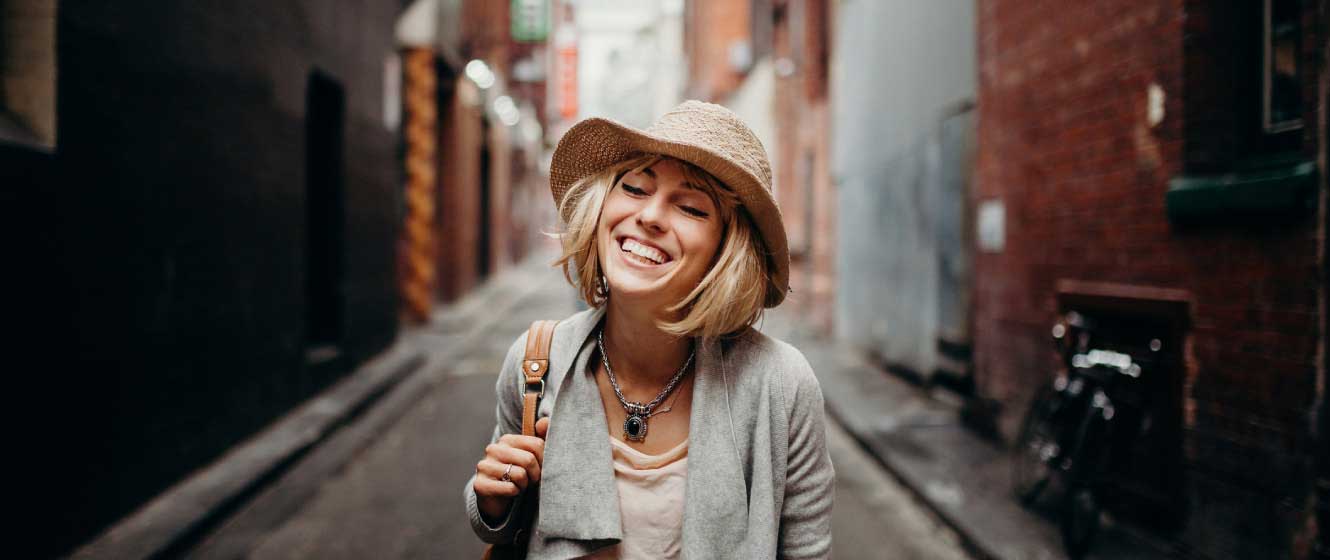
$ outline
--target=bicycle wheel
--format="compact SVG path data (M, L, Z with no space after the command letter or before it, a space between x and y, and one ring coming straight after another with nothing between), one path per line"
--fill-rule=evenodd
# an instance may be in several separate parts
M1075 446L1069 456L1071 460L1067 474L1068 488L1063 498L1063 511L1061 523L1061 531L1065 550L1072 560L1080 559L1088 552L1098 530L1101 507L1098 498L1097 487L1104 441L1100 436L1104 433L1105 421L1102 410L1093 406L1087 408L1076 433Z
M1059 406L1060 396L1052 387L1043 387L1027 411L1014 449L1015 455L1013 463L1013 489L1017 498L1026 506L1033 504L1048 485L1055 471L1053 462L1060 454L1057 429L1054 416Z
M1064 498L1064 511L1061 530L1065 550L1071 560L1079 560L1088 552L1099 527L1100 506L1092 487L1085 485L1077 485L1070 488Z

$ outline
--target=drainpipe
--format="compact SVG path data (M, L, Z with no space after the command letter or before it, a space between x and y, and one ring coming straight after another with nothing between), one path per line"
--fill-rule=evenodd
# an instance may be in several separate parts
M1318 4L1321 40L1323 45L1319 75L1319 109L1320 121L1318 129L1320 190L1319 230L1321 287L1319 301L1320 326L1322 337L1320 352L1320 377L1317 387L1314 410L1317 416L1313 442L1316 466L1315 493L1317 532L1313 556L1322 560L1330 560L1330 411L1325 397L1330 382L1330 322L1327 318L1330 278L1326 268L1330 263L1330 250L1326 238L1330 216L1330 190L1327 186L1330 181L1330 163L1327 128L1330 122L1326 112L1330 112L1330 43L1324 35L1330 32L1330 1L1322 0Z

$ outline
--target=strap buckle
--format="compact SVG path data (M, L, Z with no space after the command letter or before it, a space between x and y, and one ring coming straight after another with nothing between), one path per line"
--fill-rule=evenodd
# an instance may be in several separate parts
M545 381L543 378L535 381L527 381L525 384L526 393L531 394L533 386L538 386L537 392L539 397L543 398L544 393L545 389Z

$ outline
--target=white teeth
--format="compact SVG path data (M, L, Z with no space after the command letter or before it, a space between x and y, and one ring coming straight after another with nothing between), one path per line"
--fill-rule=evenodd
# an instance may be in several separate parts
M655 249L646 246L631 239L625 239L622 245L622 249L636 255L650 260L658 264L660 264L666 261L666 255Z

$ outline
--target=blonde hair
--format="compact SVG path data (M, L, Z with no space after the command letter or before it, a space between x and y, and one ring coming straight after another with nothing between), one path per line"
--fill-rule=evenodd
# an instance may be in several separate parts
M670 158L681 165L686 181L711 198L722 223L721 245L709 270L692 290L681 300L668 308L670 312L683 311L683 317L677 321L660 321L657 327L673 335L714 339L737 333L757 321L762 314L768 289L772 282L760 234L736 194L708 172L686 161ZM669 156L645 154L631 157L580 180L570 187L560 204L560 215L570 216L563 231L558 236L562 243L562 254L553 264L561 267L568 282L576 288L587 303L599 308L607 301L596 289L602 277L596 235L605 196L625 174L642 170Z

